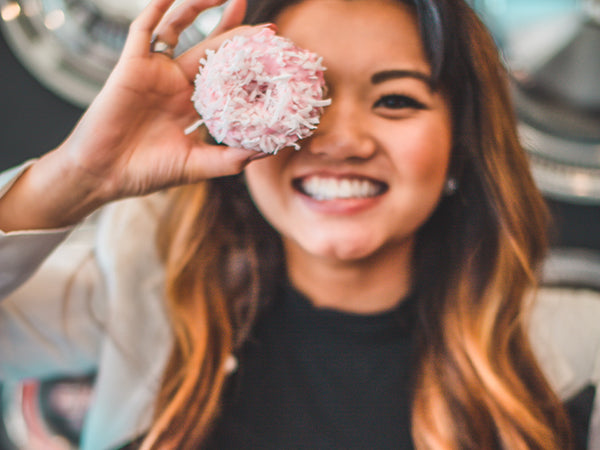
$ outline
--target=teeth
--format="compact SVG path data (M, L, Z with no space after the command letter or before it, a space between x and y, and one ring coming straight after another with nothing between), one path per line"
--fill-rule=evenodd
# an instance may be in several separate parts
M380 193L381 189L379 185L368 180L361 179L337 178L326 178L313 176L302 181L302 190L308 195L317 200L349 199L350 198L365 198L372 197Z

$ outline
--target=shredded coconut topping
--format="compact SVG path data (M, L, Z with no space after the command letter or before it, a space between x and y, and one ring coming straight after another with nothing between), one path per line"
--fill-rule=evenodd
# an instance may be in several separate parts
M322 58L315 54L299 47L289 40L275 35L272 29L266 28L250 36L236 36L224 42L217 51L207 50L206 57L200 60L200 70L195 81L195 90L191 100L203 120L189 128L194 128L201 123L205 124L209 132L217 142L229 145L273 154L285 147L300 148L296 141L310 136L318 124L323 107L331 103L331 99L323 99L324 80Z

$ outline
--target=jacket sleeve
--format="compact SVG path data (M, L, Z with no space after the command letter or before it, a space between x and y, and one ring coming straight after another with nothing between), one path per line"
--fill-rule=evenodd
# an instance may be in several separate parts
M41 378L56 375L84 373L94 369L103 330L102 322L105 312L102 300L104 288L100 271L94 257L94 217L76 227L54 230L32 230L8 233L0 232L0 338L0 379ZM32 162L28 162L18 167L0 174L0 195L4 194L10 186Z
M589 385L596 389L594 404L589 420L588 449L600 449L600 293L590 289L575 289L559 287L541 289L532 312L531 323L531 338L534 350L546 375L560 397L566 400Z

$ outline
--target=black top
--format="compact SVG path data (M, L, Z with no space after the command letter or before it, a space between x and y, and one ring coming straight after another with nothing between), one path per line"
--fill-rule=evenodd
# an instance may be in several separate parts
M239 355L239 369L231 378L225 397L224 411L207 449L349 449L413 449L410 433L410 373L412 349L409 314L411 299L407 298L393 311L372 315L358 315L314 307L310 301L293 289L286 286L280 300L269 308L257 323L252 337Z
M361 315L314 307L310 301L287 284L275 303L266 309L255 326L252 337L237 356L239 361L238 370L230 377L224 397L223 411L204 450L297 450L354 449L401 450L413 448L410 430L411 373L414 345L411 330L414 319L414 295L405 299L393 311L372 315ZM573 422L579 449L584 449L595 390L589 387L566 404ZM138 449L141 438L121 449Z

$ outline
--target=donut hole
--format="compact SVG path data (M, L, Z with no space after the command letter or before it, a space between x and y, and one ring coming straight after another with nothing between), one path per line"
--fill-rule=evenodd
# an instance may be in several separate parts
M269 88L269 84L265 82L260 82L253 80L246 84L243 89L247 95L247 101L254 103L263 100Z

